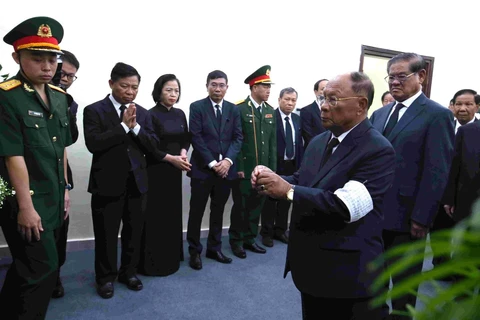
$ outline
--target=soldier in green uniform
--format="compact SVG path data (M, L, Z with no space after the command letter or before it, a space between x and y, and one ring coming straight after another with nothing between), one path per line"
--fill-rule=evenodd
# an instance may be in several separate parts
M232 189L233 206L231 213L231 225L229 231L230 244L234 255L240 258L247 258L244 248L257 253L264 253L267 251L255 242L258 231L259 219L266 196L261 196L251 187L250 180L251 173L257 164L272 166L276 170L277 159L276 144L276 131L274 109L267 102L270 92L271 83L270 74L271 67L267 65L260 68L243 81L250 86L250 95L244 100L237 103L240 112L244 139L242 147L237 159L238 179Z
M58 261L54 235L54 230L60 227L70 206L66 174L66 147L71 144L67 99L63 90L49 84L57 68L57 56L62 53L58 45L63 37L63 28L56 20L46 17L35 17L21 23L4 36L4 41L15 48L12 56L20 68L16 76L0 84L0 156L4 161L3 176L15 190L15 197L11 197L0 213L0 222L13 259L0 294L0 312L8 319L44 319L53 289L56 282Z

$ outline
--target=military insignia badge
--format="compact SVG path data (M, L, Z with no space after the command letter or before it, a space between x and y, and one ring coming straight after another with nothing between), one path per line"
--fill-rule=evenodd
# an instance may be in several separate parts
M253 117L253 115L251 114L246 114L247 117Z
M24 89L28 92L34 92L34 88L33 90L27 83L24 83Z
M266 71L266 75L269 76L270 74L270 69L267 69Z
M266 114L265 117L266 119L273 118L273 114Z
M40 24L37 34L38 36L47 38L52 36L51 28L46 24L42 24L41 26Z
M43 113L30 110L28 110L28 115L33 117L42 118L43 118Z

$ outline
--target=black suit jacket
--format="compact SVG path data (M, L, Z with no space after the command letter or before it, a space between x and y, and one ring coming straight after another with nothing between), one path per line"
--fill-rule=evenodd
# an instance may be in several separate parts
M282 175L284 171L282 160L284 159L286 145L284 125L285 120L283 119L281 114L278 108L275 111L276 116L277 134L277 172ZM296 170L300 167L301 162L303 158L304 149L304 145L303 140L301 134L301 118L296 114L292 113L290 114L293 124L294 128L295 142L295 156Z
M76 115L78 108L78 104L74 101L72 96L68 94L67 95L67 99L69 107L69 114L70 128L72 139L72 144L76 142L78 139L79 133L77 123L77 119ZM70 185L71 184L73 190L74 185L72 171L68 160L67 161L67 178Z
M190 172L188 172L188 176L198 179L206 179L216 175L214 171L208 167L208 164L214 160L219 161L220 153L224 158L228 158L234 162L229 170L227 179L232 180L237 177L236 160L242 145L243 138L240 115L237 107L224 99L222 106L222 117L221 126L219 127L217 122L216 115L209 97L194 102L190 105L189 124L193 149L191 160L192 167Z
M316 136L326 131L322 124L321 120L321 116L320 109L316 101L313 102L313 103L305 107L300 110L300 114L302 130L302 134L305 144L305 148L306 148L311 139Z
M383 216L389 212L383 210L383 198L393 180L395 165L395 152L390 143L365 119L346 136L326 163L321 167L321 160L331 136L331 132L326 132L314 138L306 149L301 167L293 176L285 177L288 182L295 185L285 275L290 269L295 285L300 291L317 297L332 298L357 298L372 296L368 289L380 271L370 272L367 264L383 252L382 229ZM347 223L340 212L345 212L336 199L334 192L352 180L364 183L373 201L373 208L367 215L355 222Z
M138 189L142 193L147 192L148 188L145 154L158 148L158 139L153 131L151 117L146 109L136 104L136 121L141 127L137 137L132 133L125 133L117 112L108 95L106 98L87 106L84 110L84 135L87 148L93 155L88 188L88 192L103 196L121 196L125 191L129 172L133 171Z
M451 167L447 186L443 200L443 203L456 206L452 217L455 221L459 221L470 215L472 211L472 206L479 197L480 193L480 121L475 122L459 127L458 131L455 138L455 147L454 156Z

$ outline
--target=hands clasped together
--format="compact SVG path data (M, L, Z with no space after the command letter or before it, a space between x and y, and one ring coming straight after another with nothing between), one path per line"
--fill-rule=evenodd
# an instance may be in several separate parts
M128 107L123 114L122 122L130 129L132 129L137 125L136 118L136 107L134 103L130 103Z
M260 195L266 195L276 199L286 199L287 192L291 189L291 184L286 181L266 166L260 165L254 168L251 175L251 180L252 188L256 189Z
M229 168L230 170L231 164L229 160L223 159L213 166L212 169L218 176L222 178L226 178L228 174Z

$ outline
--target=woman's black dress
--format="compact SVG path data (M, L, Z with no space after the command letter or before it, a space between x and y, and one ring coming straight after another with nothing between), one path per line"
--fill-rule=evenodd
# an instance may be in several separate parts
M161 161L166 154L179 155L182 148L188 150L190 142L186 117L182 110L174 107L169 110L161 104L157 105L148 111L152 114L152 120L155 131L160 141L160 148L152 154L147 154L149 188L147 196L147 205L138 272L142 274L156 276L167 276L177 271L183 258L183 242L182 235L183 229L182 214L182 171L167 162Z

